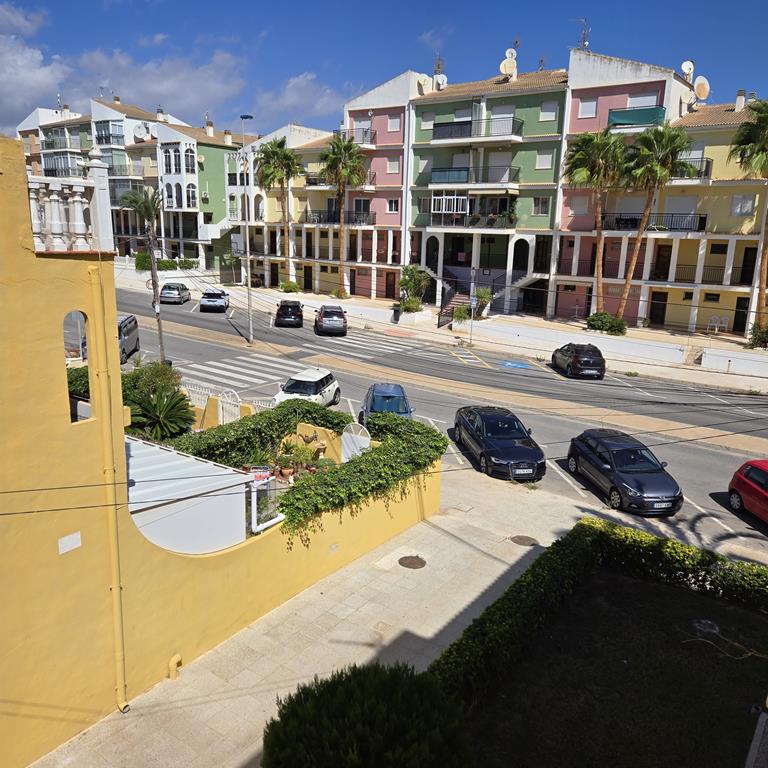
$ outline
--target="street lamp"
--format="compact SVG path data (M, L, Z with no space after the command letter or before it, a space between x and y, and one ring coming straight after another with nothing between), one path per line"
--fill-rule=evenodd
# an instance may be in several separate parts
M252 299L251 294L251 268L250 245L250 183L251 163L247 158L245 136L245 121L253 119L253 116L249 114L240 114L241 123L242 143L241 149L243 156L243 161L242 165L243 169L245 192L245 247L247 267L247 290L248 338L249 345L253 343Z

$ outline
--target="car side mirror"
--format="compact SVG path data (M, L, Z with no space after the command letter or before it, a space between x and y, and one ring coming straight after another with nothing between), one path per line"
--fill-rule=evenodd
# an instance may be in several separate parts
M606 463L602 463L602 468L606 470L610 470L611 469L611 465Z
M527 428L527 431L529 435L531 435L533 431L532 428Z
M668 462L664 461L662 461L661 464L662 468L666 468L668 466Z
M416 412L415 411L415 408L411 407L410 409L409 407L409 412L412 413Z

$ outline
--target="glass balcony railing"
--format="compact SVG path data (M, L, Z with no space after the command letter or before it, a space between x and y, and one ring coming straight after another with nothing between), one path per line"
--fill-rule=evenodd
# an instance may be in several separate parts
M664 106L650 106L648 107L634 107L619 109L610 109L608 115L608 127L628 127L639 126L660 125L664 122L666 110Z
M523 120L511 117L488 118L480 120L464 120L445 123L438 123L433 126L431 141L458 139L468 139L480 137L498 137L521 136L524 124Z
M436 168L431 171L430 183L437 184L460 184L515 183L519 182L520 168L512 166L489 166L478 168Z
M505 229L514 227L516 222L515 216L509 213L489 214L437 213L430 213L430 226L437 227L485 228Z

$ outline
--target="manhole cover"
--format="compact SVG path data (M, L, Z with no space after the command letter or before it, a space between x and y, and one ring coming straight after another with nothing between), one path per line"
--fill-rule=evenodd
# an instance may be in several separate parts
M523 535L516 535L509 537L509 540L514 543L521 546L536 546L540 543L536 539L529 536Z
M417 555L409 555L401 557L398 561L400 566L410 569L418 569L422 568L426 565L426 561L421 557Z

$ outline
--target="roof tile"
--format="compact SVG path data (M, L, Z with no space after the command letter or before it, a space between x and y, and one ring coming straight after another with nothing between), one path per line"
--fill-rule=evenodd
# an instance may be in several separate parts
M736 127L751 120L752 112L747 108L737 112L733 103L727 104L698 105L690 112L674 122L673 126L686 128L705 127Z
M567 83L567 72L564 68L556 70L546 70L524 73L520 73L516 80L510 80L504 76L498 75L486 80L458 83L416 98L415 101L439 101L478 95L490 95L549 88L565 87Z

